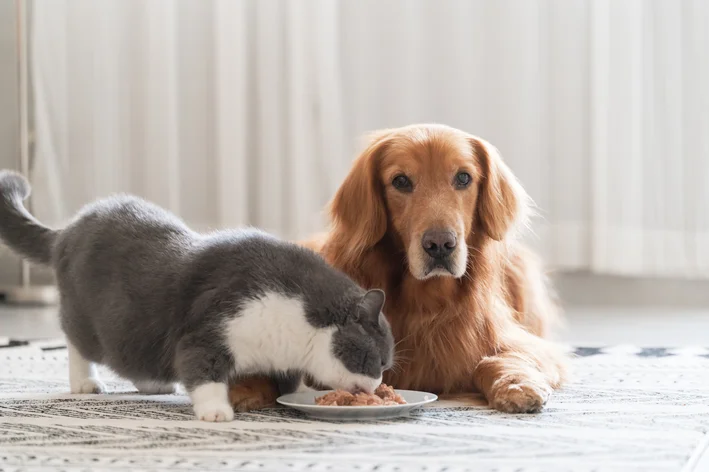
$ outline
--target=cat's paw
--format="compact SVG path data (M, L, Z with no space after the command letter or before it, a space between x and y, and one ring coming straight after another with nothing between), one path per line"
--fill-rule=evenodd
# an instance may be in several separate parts
M194 410L197 420L211 422L221 422L232 421L234 417L234 411L228 403L224 402L211 401L200 404L194 404Z
M533 413L541 411L551 394L552 390L550 386L543 382L536 382L529 379L515 376L511 376L497 381L492 390L491 398L488 399L492 407L500 411L508 413Z
M227 385L223 383L208 382L193 389L190 394L193 404L194 411L197 419L204 421L217 422L231 421L234 417L234 411L229 402L227 389Z
M133 383L140 393L150 395L171 394L175 393L175 385L151 381L137 381Z
M89 377L79 381L75 381L70 383L70 387L71 393L76 394L99 394L105 392L106 388L104 384L96 378Z

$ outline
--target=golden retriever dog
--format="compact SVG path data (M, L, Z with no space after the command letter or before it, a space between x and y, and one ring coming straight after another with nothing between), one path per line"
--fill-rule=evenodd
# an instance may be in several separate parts
M552 342L544 340L557 312L540 266L534 255L516 240L530 213L530 199L492 145L477 137L442 125L415 125L376 132L365 150L358 156L331 204L332 230L303 244L321 253L326 260L366 288L382 288L388 296L384 310L397 340L397 367L385 373L384 381L396 388L421 390L437 393L481 392L493 408L506 412L535 412L541 409L554 389L560 387L565 378L565 357ZM241 410L271 403L277 392L273 385L260 379L248 379L232 388L232 402Z

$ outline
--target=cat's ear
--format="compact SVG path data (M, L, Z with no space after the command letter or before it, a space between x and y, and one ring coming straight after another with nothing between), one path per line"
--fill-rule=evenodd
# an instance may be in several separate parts
M366 293L362 298L359 304L360 320L376 324L378 323L379 317L385 302L385 295L384 291L377 289L373 289L366 292Z

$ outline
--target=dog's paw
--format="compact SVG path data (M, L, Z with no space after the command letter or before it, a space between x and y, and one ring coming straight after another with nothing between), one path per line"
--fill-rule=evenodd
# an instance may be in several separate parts
M229 391L229 399L235 410L241 412L245 412L274 406L279 395L278 389L274 382L267 378L242 379L238 384L231 385Z
M257 410L269 407L274 406L274 403L268 399L261 396L254 396L250 397L247 397L235 399L233 401L234 409L239 412L246 412L250 411Z
M137 381L133 383L140 393L149 395L170 394L175 393L175 384L168 384L150 381L145 381L137 382Z
M234 417L234 411L228 403L212 401L201 404L194 404L194 410L198 420L210 422L221 422L232 421Z
M105 392L106 388L104 384L96 378L89 377L78 381L72 382L70 386L71 393L76 394L99 394Z
M491 396L488 400L493 408L506 413L533 413L541 411L551 395L552 390L550 386L542 382L535 382L528 379L515 376L498 380L493 386Z

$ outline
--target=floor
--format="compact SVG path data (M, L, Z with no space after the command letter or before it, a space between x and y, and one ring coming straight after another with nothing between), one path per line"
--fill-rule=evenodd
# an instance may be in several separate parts
M4 304L0 304L0 337L28 339L53 338L61 337L62 333L59 324L56 307L38 308L40 307L20 307Z
M677 347L698 345L709 346L709 308L683 307L675 308L663 307L655 308L639 307L586 305L566 307L565 325L556 336L558 340L574 346L604 346L624 344L639 346L650 346ZM61 336L57 315L56 308L31 308L0 305L0 337L37 339L44 338L56 338Z
M709 346L709 308L673 308L663 307L659 308L639 307L577 306L568 308L566 312L566 325L557 337L564 342L577 346L587 345L589 346L629 344L640 346L670 346L674 347L693 346Z
M159 471L358 472L675 472L707 472L709 464L709 348L636 348L629 346L573 349L574 380L562 390L554 393L541 414L505 414L489 409L480 396L466 394L441 399L402 418L349 422L314 420L294 410L279 408L236 414L233 422L216 424L196 421L185 394L148 396L137 393L133 385L100 367L99 374L108 391L102 395L67 395L67 351L60 342L39 341L0 347L0 470L76 472L90 470L133 471Z
M96 461L108 461L114 470L204 470L207 452L221 456L212 469L247 470L308 470L342 470L342 464L359 464L353 470L414 470L415 463L425 470L470 470L465 464L475 461L477 470L641 471L709 470L709 411L706 405L709 356L709 310L693 306L663 306L601 305L591 303L566 306L565 325L556 337L565 344L576 347L575 381L554 397L541 416L521 417L491 413L480 401L426 411L406 424L339 426L325 427L287 416L275 410L267 415L245 416L217 431L190 420L191 410L185 397L170 397L169 401L137 397L118 380L111 384L114 393L88 402L57 394L66 390L66 350L47 344L45 353L22 353L30 346L2 350L7 362L0 364L0 437L7 436L0 463L32 467L23 470L53 470L58 464L70 471L96 468ZM0 304L0 345L9 338L41 339L61 337L56 307L20 307ZM394 446L410 450L428 447L426 465L417 454L390 454ZM374 435L386 445L386 453L371 453L375 445L361 442ZM454 438L462 449L445 452L445 465L437 455ZM146 463L118 464L126 452ZM632 346L659 348L675 347L681 350L641 349ZM359 448L368 448L367 465ZM65 444L67 428L71 430L71 444ZM341 443L352 449L342 456ZM530 427L537 439L528 443ZM287 455L288 463L271 462ZM136 421L136 412L150 416ZM583 464L569 458L585 457ZM268 436L260 437L264 428L268 429ZM40 446L45 455L34 452ZM402 436L413 442L405 445ZM501 450L489 446L500 443ZM333 450L329 443L339 441Z
M424 466L445 465L442 470L469 470L467 464L475 462L475 470L554 470L613 471L618 470L709 471L709 376L709 287L663 281L640 281L572 275L556 283L565 305L565 323L555 338L576 349L575 381L554 397L541 416L517 417L490 412L483 404L445 405L426 411L406 424L339 426L313 424L276 410L266 415L241 415L236 422L216 429L193 421L188 401L180 395L160 400L134 396L130 386L114 381L109 396L76 401L59 393L66 391L66 351L48 344L38 356L30 346L0 349L6 360L0 366L0 464L24 466L28 470L111 468L117 470L205 470L206 462L214 469L245 470L286 470L283 463L269 463L273 457L287 455L289 470L342 470L343 464L352 465L353 470L414 470L414 464ZM22 307L0 304L0 346L9 338L48 339L61 337L56 307ZM428 463L415 453L391 454L392 446L423 453ZM366 449L372 468L363 468L361 451ZM121 468L118 463L127 452L133 458ZM690 348L682 350L640 349L631 346L654 348ZM446 465L434 453L445 452ZM459 442L459 450L446 450Z

